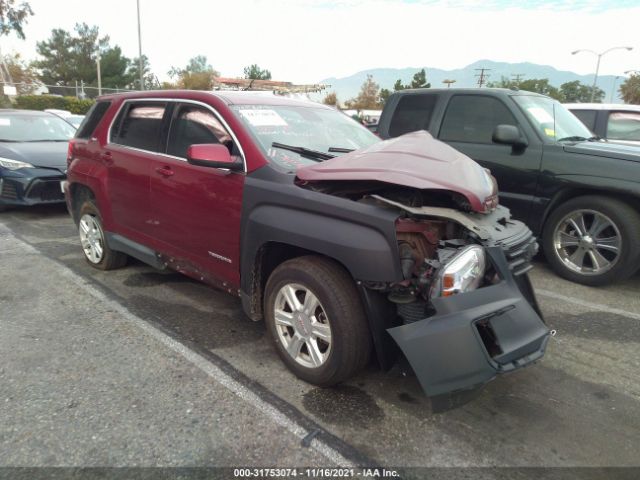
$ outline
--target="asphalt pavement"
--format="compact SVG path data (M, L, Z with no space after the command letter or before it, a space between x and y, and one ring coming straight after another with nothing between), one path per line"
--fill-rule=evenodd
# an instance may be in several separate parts
M557 331L543 360L534 366L495 379L471 402L451 411L435 414L415 379L397 369L384 373L373 366L347 383L331 389L316 388L297 379L284 368L270 344L263 323L253 323L243 315L238 299L172 272L159 272L137 262L112 272L95 271L84 262L73 223L62 206L11 211L0 213L0 466L316 466L377 464L398 467L640 467L640 277L598 289L569 283L553 275L542 260L531 273L547 323Z

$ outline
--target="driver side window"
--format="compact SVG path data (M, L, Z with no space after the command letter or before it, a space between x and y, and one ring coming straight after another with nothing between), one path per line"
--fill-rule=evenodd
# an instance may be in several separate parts
M195 144L222 144L226 146L231 150L233 143L231 137L217 118L209 109L198 105L179 105L174 113L167 142L167 146L166 153L173 156L186 158L188 147Z

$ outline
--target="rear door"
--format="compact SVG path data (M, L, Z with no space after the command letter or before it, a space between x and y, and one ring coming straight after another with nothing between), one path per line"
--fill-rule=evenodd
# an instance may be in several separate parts
M108 189L114 222L118 225L120 233L136 241L149 245L149 237L153 236L153 227L149 202L150 186L150 172L153 164L158 158L162 149L161 138L161 130L168 102L158 101L135 100L125 102L110 129L109 141L101 155L101 160L108 168Z
M502 100L494 96L479 94L454 94L449 99L438 134L438 138L465 154L490 170L492 174L497 180L499 188L500 203L509 207L515 218L528 222L532 204L535 198L542 155L542 146L536 136L526 134L527 130ZM502 124L515 125L528 140L529 146L524 149L515 149L510 146L497 144L492 141L493 132L496 126Z
M192 165L185 160L189 145L218 143L227 145L233 155L242 155L222 118L212 107L186 102L174 104L165 149L166 154L153 160L151 170L151 211L155 237L163 244L162 249L180 259L174 267L187 273L195 274L212 283L219 283L222 287L239 286L239 249L240 225L244 172L230 172L226 170Z

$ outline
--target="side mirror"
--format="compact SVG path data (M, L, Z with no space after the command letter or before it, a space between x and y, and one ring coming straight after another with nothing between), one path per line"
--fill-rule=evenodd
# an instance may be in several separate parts
M187 154L187 160L190 164L204 167L217 168L222 168L234 171L239 171L243 170L244 166L241 159L232 157L227 146L220 144L195 144L188 147Z
M521 134L517 126L511 125L503 124L501 125L497 125L492 136L492 141L499 144L510 145L517 148L524 148L528 146L528 142Z

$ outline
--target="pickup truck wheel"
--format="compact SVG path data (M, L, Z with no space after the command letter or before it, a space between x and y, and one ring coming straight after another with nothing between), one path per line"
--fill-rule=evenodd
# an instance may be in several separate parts
M330 386L346 379L365 366L369 358L371 347L370 333L358 292L349 274L337 263L321 257L305 256L286 261L274 270L267 283L265 291L265 317L270 335L282 360L297 376L310 383L321 386Z
M592 286L602 285L627 278L637 271L640 264L640 245L637 241L640 236L640 216L636 210L624 203L615 199L598 196L585 196L569 200L552 212L545 225L543 236L543 243L545 254L551 266L560 276L575 282Z
M127 257L124 253L111 250L106 242L99 211L95 204L90 200L86 200L82 205L79 212L79 219L78 228L81 244L85 258L92 267L102 270L109 270L118 268L124 266L127 261Z

